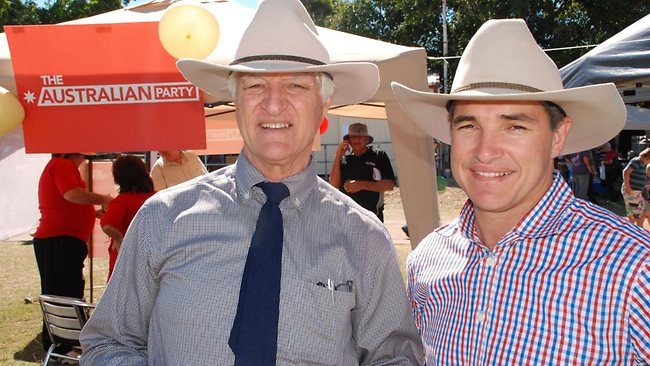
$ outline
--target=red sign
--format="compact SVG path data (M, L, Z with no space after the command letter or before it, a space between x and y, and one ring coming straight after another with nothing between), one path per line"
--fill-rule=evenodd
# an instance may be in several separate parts
M158 22L116 24L84 25L5 26L17 87L18 97L26 111L23 127L26 151L30 153L67 152L99 152L192 149L206 148L205 122L201 97L198 89L184 79L175 66L175 60L162 47L158 38Z

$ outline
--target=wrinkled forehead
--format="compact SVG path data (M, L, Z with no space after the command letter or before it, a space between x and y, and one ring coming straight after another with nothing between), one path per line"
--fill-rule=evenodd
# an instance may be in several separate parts
M241 81L254 80L278 80L301 81L309 81L316 82L319 73L294 72L290 73L237 73L233 76Z

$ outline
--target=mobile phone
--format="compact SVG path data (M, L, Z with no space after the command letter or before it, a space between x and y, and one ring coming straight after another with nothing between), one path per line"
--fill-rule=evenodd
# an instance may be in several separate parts
M344 155L351 155L352 153L352 147L349 143L349 137L347 136L342 140L348 142L348 144L344 153Z

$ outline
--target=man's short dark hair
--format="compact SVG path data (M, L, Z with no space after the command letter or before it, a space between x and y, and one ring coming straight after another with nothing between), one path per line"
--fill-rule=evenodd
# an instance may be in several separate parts
M548 114L550 119L550 126L552 131L556 130L562 120L567 116L565 111L558 105L552 102L546 101L542 101L541 103L545 110ZM456 100L451 100L447 102L446 108L448 112L449 116L453 115L456 103Z
M561 121L567 116L565 111L558 105L552 102L546 101L542 101L542 105L549 115L550 119L550 123L552 131L555 131L558 127Z

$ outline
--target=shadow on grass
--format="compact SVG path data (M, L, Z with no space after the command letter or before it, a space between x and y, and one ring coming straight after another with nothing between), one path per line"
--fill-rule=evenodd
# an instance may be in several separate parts
M23 349L15 353L14 354L14 359L19 361L34 362L41 362L45 354L42 347L41 334L39 333L36 337L29 342Z

